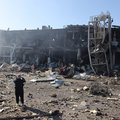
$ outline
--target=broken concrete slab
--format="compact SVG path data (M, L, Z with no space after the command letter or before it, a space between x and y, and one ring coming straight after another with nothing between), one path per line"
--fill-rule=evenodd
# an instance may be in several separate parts
M51 77L46 78L45 76L44 78L34 79L29 80L32 82L50 82L55 80L55 78Z
M49 82L54 85L51 85L57 88L61 87L64 83L64 82L65 81L56 79L52 82Z
M73 78L74 79L81 80L79 79L86 80L90 79L91 76L86 74L87 73L79 73L78 75L74 75Z

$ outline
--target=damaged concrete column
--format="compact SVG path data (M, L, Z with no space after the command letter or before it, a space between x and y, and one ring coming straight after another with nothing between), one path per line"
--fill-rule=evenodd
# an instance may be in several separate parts
M116 34L114 33L113 41L112 42L113 54L112 58L113 62L113 67L115 64L116 56L115 53L116 55L116 50L118 46L118 43L116 39Z
M10 53L10 62L12 65L13 59L14 52L16 48L16 44L13 44L13 47Z
M37 67L39 64L39 56L36 56L36 60L35 60Z
M77 51L77 59L78 61L81 60L81 52L80 45Z
M22 59L24 63L26 59L26 54L23 54Z
M48 65L49 69L50 67L51 60L50 56L49 56L47 61Z

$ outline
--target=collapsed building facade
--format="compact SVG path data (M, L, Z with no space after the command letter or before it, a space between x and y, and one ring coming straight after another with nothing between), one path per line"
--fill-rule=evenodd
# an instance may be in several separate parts
M81 47L87 51L88 50L84 47L87 47L87 26L74 25L70 25L63 29L52 29L47 27L43 27L40 31L40 29L34 30L19 30L9 31L11 30L4 31L0 31L0 39L1 37L0 44L0 61L1 63L5 62L10 63L14 62L19 63L29 62L31 64L35 64L40 65L38 64L43 64L47 63L49 57L51 60L51 62L57 62L62 61L66 63L76 63L76 59L80 59Z
M100 15L91 17L91 18L88 24L88 50L90 63L91 67L94 72L95 73L99 74L103 73L109 75L110 75L112 71L116 69L117 64L120 64L119 59L118 61L120 51L119 47L120 43L119 38L120 38L119 34L120 30L120 27L118 26L112 26L113 19L111 18L110 13L105 13L107 14L101 13Z
M8 29L7 31L3 30L0 31L0 61L1 65L4 62L10 63L14 62L20 64L18 63L23 63L27 62L30 64L37 64L35 65L45 64L49 61L47 60L50 59L50 62L58 62L71 63L78 64L81 60L85 61L85 65L90 63L92 69L96 74L100 73L104 73L109 75L111 71L116 66L120 65L119 57L120 51L120 39L119 41L120 35L120 27L118 26L112 26L112 19L110 15L111 14L103 14L101 15L95 16L90 20L88 25L68 25L67 27L59 29L53 29L49 26L50 27L43 26L42 29L30 30L24 29L26 30L10 30Z

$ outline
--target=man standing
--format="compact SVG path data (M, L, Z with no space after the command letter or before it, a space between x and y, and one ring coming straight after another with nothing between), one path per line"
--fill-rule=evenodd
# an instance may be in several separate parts
M23 86L24 88L24 83L26 82L24 78L22 77L20 76L22 75L18 75L16 79L15 81L14 79L15 87L15 94L16 100L16 104L19 105L19 98L20 96L21 104L24 105L24 91Z

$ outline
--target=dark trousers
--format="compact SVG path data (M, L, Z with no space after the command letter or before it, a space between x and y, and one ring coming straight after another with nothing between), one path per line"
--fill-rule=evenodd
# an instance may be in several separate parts
M21 102L23 105L24 103L24 90L22 89L18 90L20 89L15 89L15 91L16 103L19 104L19 97Z

